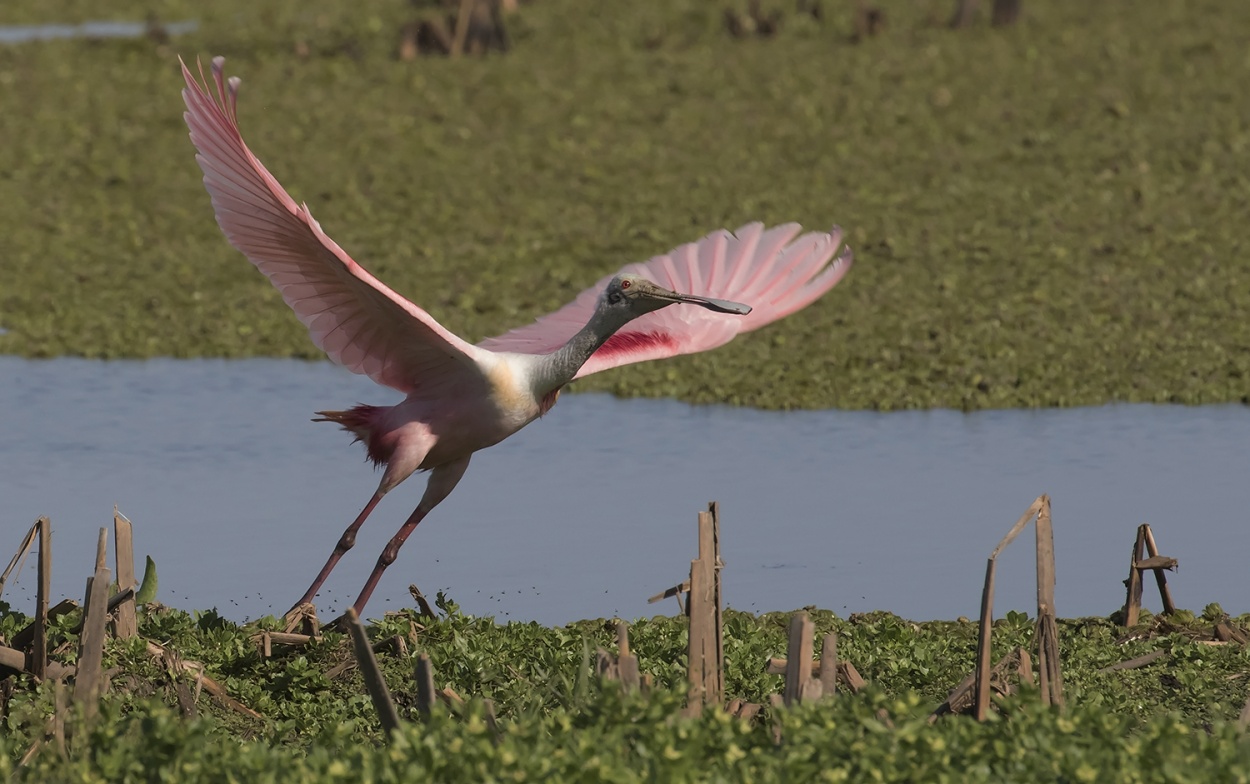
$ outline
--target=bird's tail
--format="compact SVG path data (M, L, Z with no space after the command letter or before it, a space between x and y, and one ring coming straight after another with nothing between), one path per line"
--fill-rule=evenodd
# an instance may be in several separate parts
M354 435L354 441L363 442L367 447L369 459L376 465L384 463L389 459L389 454L384 454L378 439L374 437L379 419L391 408L361 404L345 411L321 411L315 412L318 416L311 421L318 422L334 422Z

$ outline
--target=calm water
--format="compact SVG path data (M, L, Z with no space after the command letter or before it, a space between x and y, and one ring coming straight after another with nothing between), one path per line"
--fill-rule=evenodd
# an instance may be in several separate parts
M477 457L461 485L412 536L370 603L371 615L411 603L406 588L414 582L431 597L440 588L473 614L556 623L587 617L635 617L676 610L674 601L650 607L645 598L683 579L695 550L694 515L712 498L722 502L725 594L730 606L759 612L816 604L843 613L884 608L915 620L976 615L986 556L1017 516L1043 491L1052 495L1058 570L1057 604L1061 615L1107 614L1120 605L1135 525L1152 522L1162 550L1182 563L1171 584L1180 605L1196 608L1216 600L1232 611L1250 610L1250 585L1244 577L1250 409L1236 405L1196 408L1126 405L1071 410L877 413L831 411L782 413L570 394L548 417ZM0 562L6 562L29 523L43 513L54 521L54 593L80 597L93 560L94 540L116 504L136 523L136 550L158 562L161 600L185 608L216 608L236 619L283 611L298 597L377 483L360 447L333 426L308 422L315 408L394 402L394 395L329 364L291 361L30 361L0 356ZM325 616L350 604L381 549L418 501L425 480L418 475L383 500L319 600ZM1001 558L997 610L1034 610L1031 535L1025 535ZM3 597L25 611L33 609L33 561Z
M0 44L17 44L30 42L72 38L99 39L112 38L138 38L148 33L149 25L144 22L90 21L79 24L56 24L0 26ZM161 24L159 28L169 35L178 35L194 31L198 26L198 22L193 20Z

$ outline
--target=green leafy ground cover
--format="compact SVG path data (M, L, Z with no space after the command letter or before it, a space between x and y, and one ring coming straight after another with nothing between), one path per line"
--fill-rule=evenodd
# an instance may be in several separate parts
M257 153L356 258L460 334L478 340L557 307L605 272L720 228L755 220L846 226L859 260L846 282L809 310L709 355L629 368L579 382L577 388L771 407L983 408L1135 401L1216 402L1250 400L1250 265L1245 257L1250 64L1242 32L1250 22L1250 5L1209 0L1142 4L1123 0L1030 2L1014 28L946 30L952 0L884 0L885 32L851 44L851 3L825 0L823 21L786 10L780 34L768 39L735 39L725 31L722 2L660 0L587 5L575 0L537 0L513 18L511 53L482 59L397 61L398 29L414 12L400 0L374 3L117 0L107 11L112 18L199 19L199 30L163 46L150 41L52 42L0 48L0 327L0 351L28 356L319 356L273 290L219 235L185 136L176 58L227 54L229 70L243 77L244 130ZM4 7L0 23L80 21L105 14L88 3L48 0Z
M410 722L389 745L384 743L371 705L355 670L330 681L325 672L352 655L345 635L330 633L309 649L281 649L264 660L251 636L281 624L271 617L243 628L210 612L190 614L166 609L141 614L141 634L205 665L236 697L265 717L247 719L202 697L198 719L181 718L168 674L139 641L110 643L104 666L116 668L101 720L80 732L63 758L51 744L19 771L14 765L53 709L52 688L22 682L5 708L0 743L0 774L22 781L449 781L456 780L653 781L657 780L1002 781L1245 781L1250 775L1250 742L1232 724L1245 697L1250 654L1242 645L1201 645L1193 636L1223 616L1217 606L1152 638L1120 642L1125 630L1100 617L1060 621L1060 642L1069 708L1061 714L1044 708L1030 691L1001 704L1002 715L983 725L964 717L946 717L930 727L924 719L974 664L975 623L912 623L883 612L842 618L814 610L818 638L837 630L840 655L850 659L870 682L868 691L745 722L715 711L698 720L679 719L685 673L685 621L662 617L638 621L631 627L631 645L657 686L648 697L625 696L589 675L589 656L596 646L612 647L609 623L594 620L557 628L465 616L444 598L437 621L402 613L380 620L369 631L376 641L398 634L416 641L408 656L384 648L379 658L403 717ZM781 687L781 677L764 674L766 658L784 654L787 616L730 612L725 622L727 694L762 703ZM413 655L425 651L435 664L436 682L470 698L464 713L416 722ZM1033 625L1023 614L1010 612L996 627L995 657L1031 642ZM1161 648L1167 655L1145 668L1103 674L1100 668ZM8 611L0 617L0 634L8 637L28 620ZM488 726L481 700L490 697L498 714L498 734ZM75 641L66 617L51 642ZM1149 617L1139 631L1160 627Z

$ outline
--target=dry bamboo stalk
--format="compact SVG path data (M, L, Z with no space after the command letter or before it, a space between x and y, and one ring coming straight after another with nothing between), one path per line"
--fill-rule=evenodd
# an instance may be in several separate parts
M136 609L132 591L139 585L135 577L133 547L133 530L132 523L114 507L114 533L116 576L119 590L123 592L130 590L129 597L121 601L114 614L114 630L117 637L124 639L136 636L138 632Z
M756 703L744 703L741 707L734 715L743 720L750 720L755 718L762 709L763 705Z
M410 584L408 589L414 600L417 604L421 615L432 619L436 619L437 615L422 592L418 588L415 584Z
M621 619L616 619L615 626L618 648L618 656L622 657L630 655L629 630L628 623Z
M707 700L706 685L706 676L708 641L710 636L708 604L710 599L709 575L707 574L706 563L699 558L691 561L691 590L687 607L689 616L688 665L688 679L689 683L688 710L693 714L697 715Z
M0 665L18 671L32 672L33 666L30 657L24 652L20 650L3 646L0 646ZM72 665L65 665L49 659L46 664L45 675L47 679L58 680L76 676L76 667Z
M379 667L365 629L353 607L348 609L345 616L359 667L384 732L389 734L399 729L400 721L396 708Z
M849 691L853 694L857 693L864 689L867 685L866 680L862 677L853 663L842 658L838 663L838 677L840 682L846 685Z
M1178 565L1178 560L1170 557L1155 555L1157 556L1148 557L1135 563L1134 566L1138 571L1153 571L1157 577L1162 576L1162 571L1176 569Z
M622 686L626 692L636 692L640 690L641 686L641 679L638 661L636 657L631 654L619 658L617 666Z
M32 622L15 634L10 642L11 646L18 649L22 649L32 644L38 631L36 622ZM72 599L65 599L47 611L47 617L49 621L74 611L79 607L78 602Z
M1139 668L1147 665L1165 656L1167 652L1163 649L1159 649L1146 654L1105 667L1097 671L1100 673L1107 673L1122 670Z
M1058 633L1055 612L1055 562L1050 500L1046 494L1039 498L1042 502L1035 525L1036 534L1038 599L1036 634L1038 641L1038 661L1043 703L1062 707L1064 703L1063 690L1063 680L1058 651Z
M37 581L37 603L36 616L33 623L32 672L39 679L47 678L48 671L47 627L49 619L49 608L51 565L51 530L49 517L43 516L37 522L39 541L39 555Z
M36 739L27 749L17 763L18 768L24 767L33 759L35 755L43 745L43 739Z
M454 36L449 53L450 57L454 58L463 53L465 41L467 36L471 15L477 0L461 0L459 7L455 24Z
M1215 624L1213 628L1213 635L1217 641L1224 642L1235 642L1245 645L1248 641L1246 635L1226 622L1221 621Z
M1021 516L1006 535L1000 541L991 555L991 559L995 559L1041 511L1044 502L1048 503L1047 496L1039 496Z
M716 584L714 519L710 510L698 513L697 523L698 541L698 558L703 579L700 598L704 620L701 639L702 677L701 691L703 704L720 704L716 648Z
M308 645L317 639L310 635L297 633L273 632L266 632L272 644L295 645Z
M135 589L131 587L120 591L109 598L107 605L108 610L111 614L122 605L129 601L132 602L135 596Z
M96 570L106 568L107 564L107 528L101 527L99 530L96 554L96 561L95 566Z
M1018 659L1018 665L1017 674L1021 684L1031 686L1035 685L1034 674L1033 674L1031 657L1027 649L1020 646L1016 651Z
M0 646L0 666L6 667L18 671L27 671L27 655L21 651L10 648L4 646Z
M978 6L978 0L959 0L956 4L956 9L949 23L949 27L953 29L957 29L965 27L970 24Z
M52 719L52 735L54 744L62 758L67 757L66 740L66 718L69 712L68 695L68 689L61 680L55 680L54 685L54 713Z
M1130 561L1130 573L1127 588L1127 594L1124 612L1124 626L1131 627L1138 623L1141 606L1142 594L1142 584L1141 573L1136 567L1137 562L1142 558L1145 542L1145 531L1146 527L1144 524L1138 527Z
M417 690L417 705L420 715L424 718L430 718L435 700L435 692L433 682L433 671L431 662L427 654L421 653L418 658L415 671Z
M990 699L992 613L996 557L999 549L995 549L995 555L988 558L982 598L976 663L974 709L975 718L979 721L983 721L987 718Z
M818 672L814 670L813 675L819 675L822 685L822 692L824 696L830 697L834 696L836 692L838 668L837 661L837 636L835 632L830 632L823 637L822 648Z
M356 662L350 659L346 659L326 671L325 676L327 680L332 680L338 677L344 673L353 669L356 667Z
M1160 569L1155 569L1155 577L1160 593L1164 614L1172 614L1176 612L1176 608L1166 581L1166 577ZM1159 552L1150 524L1144 524L1145 530L1145 545L1149 554L1152 558L1159 557ZM1175 559L1170 559L1174 562L1170 568L1175 568L1176 564Z
M81 707L87 722L96 716L102 683L102 664L105 630L107 593L111 577L110 570L103 566L98 557L95 575L87 580L83 629L80 635L80 643L75 682L74 699ZM101 529L102 535L107 529Z
M464 700L450 685L436 690L435 694L449 707L460 709L465 705Z
M974 670L955 687L944 702L928 717L928 723L933 724L940 716L951 713L961 713L974 706L975 698L974 689L977 672ZM1004 692L1008 690L1004 683L1007 673L1014 668L1018 670L1022 668L1021 652L1027 657L1027 651L1021 648L1017 648L998 662L991 670L989 680L994 690Z
M3 595L3 590L8 578L14 569L19 568L19 564L23 561L33 545L37 533L40 527L40 522L46 518L40 517L31 527L24 536L20 546L3 573L0 573L0 595Z
M494 737L495 742L498 743L502 738L502 731L498 724L494 703L491 698L484 698L483 704L485 720Z
M714 687L710 701L713 704L722 704L724 695L724 656L723 633L723 600L721 576L722 564L720 550L720 525L719 502L713 501L708 504L711 533L711 565L713 581L713 621L715 666L714 675Z
M595 672L601 679L608 680L618 680L618 670L616 662L612 656L603 648L597 648L594 667Z
M176 666L187 672L194 674L197 678L197 690L201 684L204 690L226 707L250 718L259 720L264 718L261 714L244 705L230 696L224 686L206 674L201 663L182 659L165 647L148 639L146 643L149 654L155 657L176 662Z
M801 701L802 692L812 675L813 641L813 631L814 625L803 610L792 615L789 627L789 635L787 651L787 667L783 698L785 705L791 706Z
M625 621L618 619L616 625L618 648L617 670L624 690L628 692L635 692L639 690L641 685L639 668L637 657L630 652L628 625Z
M284 622L283 633L295 633L298 628L301 633L316 639L321 639L321 628L319 620L316 614L316 607L311 603L303 603L293 608L284 615Z
M648 598L648 603L652 604L671 597L677 597L677 599L681 613L685 613L686 609L681 599L681 594L690 592L690 582L687 580Z

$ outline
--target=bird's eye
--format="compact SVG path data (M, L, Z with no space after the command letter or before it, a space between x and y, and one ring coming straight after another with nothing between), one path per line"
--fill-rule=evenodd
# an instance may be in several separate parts
M619 287L623 290L630 288L632 282L628 280L622 280Z

